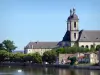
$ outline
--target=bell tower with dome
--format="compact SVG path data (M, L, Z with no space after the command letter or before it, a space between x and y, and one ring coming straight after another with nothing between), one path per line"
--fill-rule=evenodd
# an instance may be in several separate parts
M72 11L72 9L70 9L70 15L67 20L67 31L64 37L63 36L63 41L69 42L71 47L72 46L73 46L76 41L78 40L79 34L78 21L79 21L78 17L75 12L75 11L74 7Z

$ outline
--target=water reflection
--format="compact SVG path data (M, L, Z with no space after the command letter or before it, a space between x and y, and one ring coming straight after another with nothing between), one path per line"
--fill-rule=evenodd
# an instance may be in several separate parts
M38 68L34 67L33 68L31 67L9 67L11 68L7 67L0 67L0 75L100 75L100 70L82 70L68 69L63 69L59 68L61 69L55 68L46 68L36 67ZM23 71L22 72L18 72L19 69Z

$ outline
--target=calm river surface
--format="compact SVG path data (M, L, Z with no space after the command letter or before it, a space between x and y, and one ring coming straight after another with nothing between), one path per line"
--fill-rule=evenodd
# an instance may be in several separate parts
M39 68L24 67L11 67L7 66L9 67L0 67L0 75L100 75L100 70L78 70L80 69L77 70L73 69L69 69L55 68L41 68L37 67Z

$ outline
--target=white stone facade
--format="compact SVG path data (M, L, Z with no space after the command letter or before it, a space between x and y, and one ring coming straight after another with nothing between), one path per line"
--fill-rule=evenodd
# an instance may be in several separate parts
M32 53L36 53L37 51L40 55L44 55L42 54L46 51L49 51L53 49L25 49L25 54Z
M86 47L87 45L89 49L90 47L91 49L91 45L95 45L95 47L98 45L100 45L100 42L79 42L79 46L81 47L82 46Z

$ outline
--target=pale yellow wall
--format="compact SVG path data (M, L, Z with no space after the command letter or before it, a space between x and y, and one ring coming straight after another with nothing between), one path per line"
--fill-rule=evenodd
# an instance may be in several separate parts
M100 45L100 42L79 42L79 44L80 48L83 44L85 48L86 45L88 45L90 49L91 47L91 45L95 44L95 46L98 45Z
M42 54L46 51L49 51L53 49L26 49L27 53L26 51L26 54L30 53L34 53L37 52L41 54L39 55L44 55Z
M94 53L91 53L90 56L90 63L93 64L100 62L98 60L98 55Z

